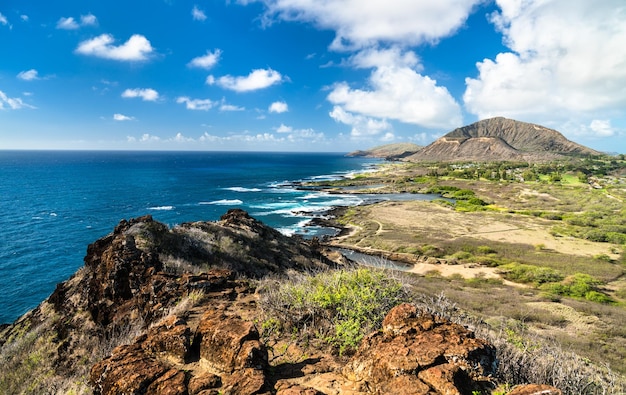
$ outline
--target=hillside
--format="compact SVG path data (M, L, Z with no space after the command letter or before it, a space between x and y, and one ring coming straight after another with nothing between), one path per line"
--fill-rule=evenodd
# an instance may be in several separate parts
M599 155L601 153L571 141L555 130L538 125L499 117L484 120L453 130L416 153L405 157L406 161L528 161L539 162L565 158L569 156L590 155Z
M491 387L490 377L494 372L496 351L488 341L476 338L470 330L405 302L414 298L395 279L369 269L333 271L344 264L327 258L334 255L315 242L287 237L255 220L242 210L231 210L217 222L186 223L171 229L148 216L121 222L112 233L89 245L84 267L58 286L50 297L14 323L0 328L0 393L7 394L206 394L363 394L386 393L409 394L467 394ZM350 288L349 308L330 305L338 296L331 288L342 283L341 296ZM301 288L308 281L312 290Z
M350 153L346 156L357 157L367 157L389 159L397 157L401 157L414 154L424 147L411 143L394 143L375 147L367 150L358 150Z

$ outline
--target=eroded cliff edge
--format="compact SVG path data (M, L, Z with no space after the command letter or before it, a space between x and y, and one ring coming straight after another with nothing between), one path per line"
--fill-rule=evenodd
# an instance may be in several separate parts
M277 285L288 276L334 269L343 262L316 242L287 237L257 221L241 210L231 210L218 221L186 223L171 229L148 216L121 222L113 232L90 245L82 268L68 280L59 284L51 296L38 307L1 331L2 363L1 389L6 393L187 394L356 394L379 393L414 394L466 394L491 388L490 376L496 364L494 347L463 327L422 311L413 305L403 304L391 310L378 330L365 337L353 353L339 355L323 342L312 338L305 344L295 341L292 334L284 333L269 344L260 334L262 325L257 280L271 275Z

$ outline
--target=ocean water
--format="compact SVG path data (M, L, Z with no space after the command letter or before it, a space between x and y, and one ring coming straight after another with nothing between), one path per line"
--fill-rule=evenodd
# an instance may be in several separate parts
M325 194L318 191L296 189L299 181L336 178L369 169L379 161L373 159L349 158L336 153L268 153L204 152L118 152L0 151L0 323L11 322L49 296L58 282L64 281L82 265L88 244L109 233L120 220L148 214L171 226L187 221L216 220L230 208L242 208L256 218L286 234L321 235L329 230L307 226L307 221L333 206L361 204L367 196Z

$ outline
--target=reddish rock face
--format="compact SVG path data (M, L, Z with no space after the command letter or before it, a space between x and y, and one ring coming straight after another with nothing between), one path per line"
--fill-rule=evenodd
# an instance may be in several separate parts
M366 382L367 387L382 393L402 382L410 382L412 387L402 389L403 393L420 394L428 394L433 392L439 394L465 394L475 386L474 380L480 380L490 372L495 361L495 350L486 341L474 338L473 333L460 326L425 313L419 313L413 305L403 304L391 310L383 322L383 330L370 335L363 340L357 352L343 369L343 374L352 381Z

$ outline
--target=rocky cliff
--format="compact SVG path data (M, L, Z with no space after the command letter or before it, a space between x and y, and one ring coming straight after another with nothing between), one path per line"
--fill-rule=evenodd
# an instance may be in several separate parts
M599 152L570 141L557 131L543 126L499 117L479 121L475 123L453 130L416 153L403 157L409 161L544 161L564 158L569 156L592 155L599 155Z
M317 243L287 237L253 219L241 210L230 210L220 221L187 223L171 229L148 216L121 222L113 232L89 246L83 267L67 281L59 284L51 296L38 307L0 331L0 393L188 394L383 394L467 394L490 387L490 377L496 364L494 348L465 328L421 311L414 306L405 304L392 309L378 330L365 337L353 355L338 355L312 341L305 344L292 342L292 334L283 334L284 350L278 351L277 343L267 344L261 333L264 324L259 317L257 279L271 274L279 282L288 275L332 269L337 265Z

